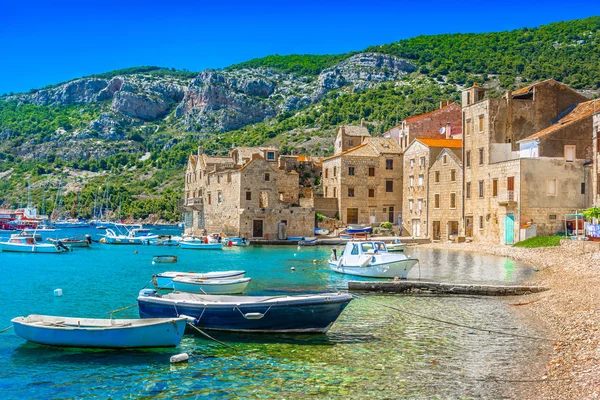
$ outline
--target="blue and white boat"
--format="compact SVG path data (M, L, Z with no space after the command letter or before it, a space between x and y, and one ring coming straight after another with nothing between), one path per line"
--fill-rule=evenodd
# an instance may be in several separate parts
M371 227L367 227L360 225L350 225L345 233L350 234L372 233L372 229Z
M26 340L37 343L56 346L94 348L129 348L152 347L173 347L179 344L184 333L187 320L183 318L127 319L96 319L38 315L30 315L26 317L17 317L12 320L14 330L17 335Z
M226 239L226 242L228 246L249 246L250 242L248 239L239 237L230 237Z
M195 318L194 324L201 329L246 332L269 333L324 333L328 331L353 297L346 293L311 294L294 296L247 296L205 295L177 292L161 295L152 289L143 289L138 296L138 307L141 318L172 318L185 315Z
M313 238L306 238L302 240L301 239L298 243L299 246L313 246L317 244L317 238L315 237L311 237Z
M212 239L206 238L188 237L183 239L180 243L180 247L183 249L204 250L222 250L224 243L219 242L211 238Z
M329 230L322 228L314 228L314 231L315 235L325 235L329 234Z
M332 256L328 263L331 270L339 273L358 276L380 278L394 278L407 279L407 276L411 269L418 263L418 259L407 256L403 254L395 254L388 252L387 248L384 242L374 241L353 241L347 243L340 257L338 257L336 251L332 249Z
M173 285L173 290L187 293L210 294L239 294L243 292L251 281L251 278L243 278L231 279L227 278L219 279L200 279L192 277L177 277L172 279Z
M219 271L203 273L168 271L159 274L153 275L152 280L153 284L159 289L173 289L173 278L184 277L199 279L239 279L244 277L246 271L240 270L231 270L229 271Z

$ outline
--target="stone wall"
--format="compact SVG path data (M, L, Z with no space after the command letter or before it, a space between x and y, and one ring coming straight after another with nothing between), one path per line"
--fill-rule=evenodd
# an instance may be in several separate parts
M299 177L298 173L294 171L288 172L281 169L277 171L278 191L278 196L279 200L285 203L296 204L298 203L299 195L300 191L299 182Z
M321 196L314 196L316 197L304 198L300 198L300 207L311 207L315 209L315 213L320 213L330 218L336 218L339 212L338 205L338 200L335 198L325 198Z

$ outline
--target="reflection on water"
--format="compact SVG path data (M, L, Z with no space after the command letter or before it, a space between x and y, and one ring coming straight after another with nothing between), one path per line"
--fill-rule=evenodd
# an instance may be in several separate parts
M82 397L160 397L189 396L195 398L349 398L500 398L517 397L506 384L481 382L491 377L516 378L516 366L529 362L535 349L545 349L537 342L507 336L493 335L425 320L382 307L378 303L408 311L474 326L532 335L539 335L525 326L503 301L497 298L388 296L370 295L364 299L353 300L327 335L268 335L209 332L217 339L234 346L236 350L223 347L198 335L187 334L177 349L113 351L56 348L26 343L11 331L4 333L0 345L0 389L5 397L21 398ZM152 255L172 253L180 257L176 269L201 271L243 268L252 279L251 294L315 292L345 288L349 277L331 272L327 269L328 248L262 247L202 252L163 248L96 245L92 250L83 249L62 255L0 254L0 263L4 269L4 282L0 294L12 300L0 307L0 327L9 326L11 317L33 313L106 317L108 312L134 303L138 290L148 282L151 274L174 268L151 264ZM528 278L533 272L518 263L501 258L445 251L408 249L421 263L421 279L468 282L519 282ZM169 365L169 356L185 351L191 356L189 364ZM63 298L52 297L52 290L59 287L63 289ZM130 309L117 316L136 317L136 309ZM416 268L409 277L418 277Z

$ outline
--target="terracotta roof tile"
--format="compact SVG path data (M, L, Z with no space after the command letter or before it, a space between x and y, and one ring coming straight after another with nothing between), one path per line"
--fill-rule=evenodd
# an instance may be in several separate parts
M523 139L521 141L531 140L543 137L549 135L562 128L571 124L582 120L583 119L591 116L600 109L600 99L596 99L578 104L574 109L564 116L554 124Z
M414 140L416 140L429 147L450 148L462 148L462 140L458 139L439 139L423 138L419 138Z

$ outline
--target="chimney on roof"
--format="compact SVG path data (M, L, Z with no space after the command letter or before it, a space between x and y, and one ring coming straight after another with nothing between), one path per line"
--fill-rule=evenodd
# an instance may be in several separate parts
M451 131L451 123L449 121L446 123L446 127L445 131L446 135L446 139L450 139L452 138Z
M364 116L361 120L361 127L365 127L365 119Z
M449 104L449 100L441 100L440 103L440 109L441 109Z
M343 126L340 127L342 135L345 135L345 126L341 125Z

